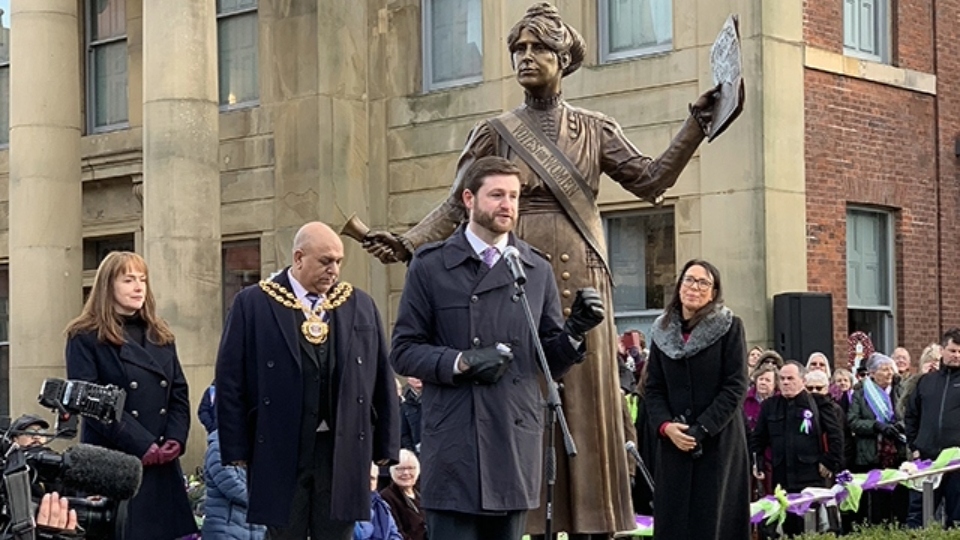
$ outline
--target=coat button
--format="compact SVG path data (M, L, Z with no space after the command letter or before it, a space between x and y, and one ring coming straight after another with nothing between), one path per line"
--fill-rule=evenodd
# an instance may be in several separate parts
M270 401L271 402L269 397L266 397L262 400L265 405L270 405Z
M165 388L168 386L168 382L165 380L161 380L160 382L160 386L163 388Z
M513 380L513 383L516 385L520 384L521 380L519 377L515 377Z
M568 262L570 258L570 257L568 254L564 253L565 254L561 254L560 258L562 262Z
M159 412L160 415L162 416L166 414L167 412L168 411L164 408L161 408Z
M135 418L139 418L139 414L137 410L133 410L129 413Z
M572 312L570 308L564 308L563 310L563 314L565 317L569 317L571 313Z
M514 423L516 426L520 426L522 424L522 420L520 419L515 419Z
M569 298L572 294L570 290L566 289L562 291L562 296L565 298Z
M479 299L477 295L472 295L470 299L470 302L472 303L476 303L480 300Z
M511 299L513 303L519 302L520 298L521 297L517 294L514 294Z
M479 337L475 337L472 341L473 346L478 347L480 346L481 342L480 338Z
M257 437L258 443L264 443L265 439L264 440L264 436L261 435Z
M266 366L269 368L273 368L275 364L273 360L269 360L268 362L267 360Z
M570 273L565 271L566 272L562 272L561 277L564 280L569 280L571 276L571 274Z
M138 387L138 382L136 381L131 381L129 384L129 388L133 390L136 390Z
M360 440L364 440L365 438L365 434L364 432L360 432L358 436L359 441Z
M362 358L357 356L356 361L358 365L362 365Z
M358 403L362 404L363 402L364 404L364 400L363 397L358 397Z

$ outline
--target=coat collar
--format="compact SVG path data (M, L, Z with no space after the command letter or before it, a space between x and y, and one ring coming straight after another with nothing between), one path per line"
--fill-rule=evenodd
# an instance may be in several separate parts
M694 327L687 342L683 340L681 326L681 318L678 313L666 311L657 318L651 328L651 339L657 345L659 349L672 359L679 359L692 356L710 346L723 336L731 327L734 313L724 306L715 309ZM668 322L666 328L662 327L665 317Z
M140 344L127 341L120 347L119 356L122 360L159 374L165 377L171 376L164 369L162 364L156 361L165 354L164 348L155 344L148 339L145 339L145 345L141 346Z
M514 280L502 257L492 268L487 269L471 246L465 235L466 224L461 224L451 237L444 242L441 251L444 266L448 271L473 259L480 269L478 275L480 279L474 288L472 292L477 294L501 287L513 284ZM526 269L533 269L536 255L528 244L517 239L512 231L508 237L507 245L516 247L520 255L520 259Z

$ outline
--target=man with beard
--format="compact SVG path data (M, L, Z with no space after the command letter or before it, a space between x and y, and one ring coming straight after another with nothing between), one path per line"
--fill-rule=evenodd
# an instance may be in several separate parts
M422 503L431 540L519 539L523 534L526 511L539 505L544 411L535 339L540 340L554 377L559 377L583 359L583 335L603 320L604 310L599 294L591 288L579 291L565 323L553 274L546 258L512 234L517 218L520 184L518 168L506 159L492 156L479 159L465 171L462 202L469 212L469 224L461 225L449 239L419 249L411 263L399 307L390 359L399 374L422 380L422 408L421 461L426 464L422 477ZM527 277L525 289L538 335L532 335L507 262L502 258L513 248Z

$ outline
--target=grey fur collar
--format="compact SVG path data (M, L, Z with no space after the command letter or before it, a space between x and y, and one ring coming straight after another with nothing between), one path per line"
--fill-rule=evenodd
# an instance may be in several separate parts
M678 314L665 312L658 317L651 327L651 339L664 354L673 359L679 359L691 356L707 348L723 336L730 329L733 319L733 312L724 306L720 306L695 326L687 342L683 340L681 329L681 319ZM661 326L664 317L669 317L670 321L666 329Z

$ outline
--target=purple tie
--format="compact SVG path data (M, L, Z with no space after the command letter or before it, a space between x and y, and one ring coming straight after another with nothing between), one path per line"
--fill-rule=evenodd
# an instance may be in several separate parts
M492 267L496 263L496 258L499 253L498 248L490 246L486 248L481 254L483 261L488 267Z

